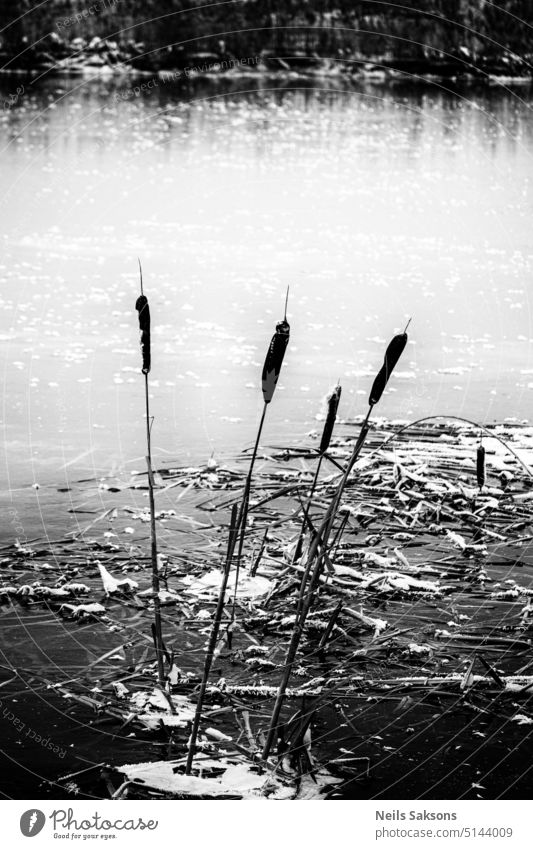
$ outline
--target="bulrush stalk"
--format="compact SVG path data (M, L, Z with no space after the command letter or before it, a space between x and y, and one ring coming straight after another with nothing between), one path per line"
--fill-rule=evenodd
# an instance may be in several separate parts
M289 288L287 288L284 319L276 324L276 328L268 349L262 373L262 389L264 404L254 447L246 480L238 521L239 541L236 564L235 597L237 592L239 573L245 537L249 503L252 475L268 405L272 400L279 376L290 335L290 326L287 320L287 309Z
M374 407L379 401L394 369L408 341L407 330L411 320L409 319L404 332L393 337L386 350L384 362L373 383L369 397L369 408L364 420L350 459L335 495L326 537L326 543L332 528L349 475L361 451L370 427L369 420Z
M232 512L227 554L219 592L217 606L205 658L203 675L195 712L189 745L185 772L188 776L191 771L196 747L196 743L204 700L210 671L214 656L225 604L225 597L238 530L237 521L237 505L233 505Z
M296 545L292 562L295 563L301 556L306 527L308 523L308 517L315 491L323 458L329 447L336 419L338 407L342 391L340 384L337 385L328 397L327 402L328 409L319 448L319 457L307 504L302 521L300 532ZM301 607L301 603L309 574L310 565L308 561L307 567L304 571L301 581L297 610L299 611Z
M319 643L318 648L318 652L325 650L328 641L339 617L343 606L343 602L339 601L332 613Z
M298 601L299 615L297 614L286 657L282 679L280 683L262 755L263 760L267 759L278 728L279 719L287 687L303 633L307 617L312 604L314 593L320 579L321 571L327 555L328 543L340 505L343 493L350 473L362 449L369 430L369 420L374 406L380 400L391 374L399 359L407 343L407 329L409 321L403 334L396 335L387 348L384 363L373 383L369 398L369 407L351 456L322 522L312 541L307 555L306 572L310 574L307 591Z
M151 426L149 402L149 374L151 367L150 313L148 301L143 291L142 268L139 260L141 294L137 300L135 307L139 314L140 341L142 356L142 371L145 381L145 404L146 426L147 452L146 460L147 464L151 537L152 588L154 608L154 640L156 653L158 681L161 686L164 682L164 664L160 597L159 593L160 587L158 567L153 473L151 451Z

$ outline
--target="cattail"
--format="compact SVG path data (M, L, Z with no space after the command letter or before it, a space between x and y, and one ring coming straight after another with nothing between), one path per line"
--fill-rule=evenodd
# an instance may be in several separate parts
M276 331L272 338L266 357L262 374L262 391L265 404L270 404L276 387L290 335L290 326L287 321L286 314L289 289L287 290L284 319L276 324Z
M162 625L160 606L161 601L159 593L160 589L155 510L154 487L151 448L151 427L149 397L149 375L151 363L150 328L150 314L148 301L143 292L142 265L139 259L139 263L141 295L137 298L135 307L139 314L140 340L142 355L142 372L144 376L147 453L146 457L148 478L152 573L152 588L154 608L154 622L152 626L157 659L158 683L163 686L164 680L164 673Z
M272 399L280 372L290 333L290 326L287 320L287 307L289 292L289 288L287 288L284 319L276 324L276 332L271 341L264 364L262 375L262 388L264 403L255 443L246 480L237 524L239 532L239 540L237 549L234 604L232 617L234 617L238 583L247 522L252 475L266 414L267 407Z
M330 395L327 400L328 410L326 419L319 448L319 454L322 455L328 450L332 435L334 426L336 419L337 411L342 391L342 387L338 384Z
M484 486L485 482L485 449L481 443L477 449L477 462L476 466L477 476L477 482L480 489Z
M377 404L381 397L394 368L396 365L408 341L407 329L410 319L404 333L396 335L392 340L387 348L384 359L384 363L373 383L369 398L369 405L372 407Z
M150 313L148 301L145 295L141 293L136 302L135 307L139 314L140 341L142 356L142 374L149 374L151 367L150 321Z
M369 418L374 405L379 401L390 376L402 353L407 342L407 330L410 320L403 333L394 337L387 349L383 366L375 379L369 398L369 409L361 427L360 432L349 461L322 523L314 535L307 556L307 561L302 579L295 622L283 669L284 668L261 757L267 760L278 725L280 714L288 683L296 657L306 621L320 577L328 547L329 538L341 503L341 499L350 473L363 447L369 428ZM315 565L311 571L313 560Z
M327 399L328 410L319 447L319 457L307 504L307 508L305 508L300 532L293 554L292 563L297 562L301 557L306 528L308 521L308 513L311 507L318 480L321 465L324 455L329 447L334 426L342 390L340 384L337 384ZM305 572L301 582L300 598L304 591L307 575Z

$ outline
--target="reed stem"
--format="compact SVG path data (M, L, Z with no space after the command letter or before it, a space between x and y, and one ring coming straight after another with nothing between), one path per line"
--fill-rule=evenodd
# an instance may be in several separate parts
M223 613L227 586L238 529L236 516L237 510L236 505L232 513L227 556L218 597L217 607L205 659L203 675L194 718L189 745L185 774L190 776L194 757L202 710L209 676L214 656Z
M146 432L147 442L147 455L146 460L147 464L150 514L151 544L152 585L154 608L155 644L157 661L158 683L163 686L165 676L164 669L161 608L159 592L160 588L157 554L157 545L154 490L151 449L151 430L149 400L149 392L148 375L146 372L145 377Z
M318 479L323 457L324 455L320 453L319 457L306 508L304 511L304 515L302 519L302 523L299 535L295 549L292 562L294 564L300 557L302 552L303 542L305 535L308 514L311 507Z
M262 759L267 761L278 725L286 690L303 633L306 620L311 607L315 589L318 583L328 541L338 510L348 477L363 447L369 428L369 418L373 408L371 404L361 427L360 433L350 459L320 528L311 545L308 556L307 571L316 555L314 568L309 581L309 590L302 600L301 609L297 615L286 657L283 675L279 686L267 736L262 754ZM321 543L323 549L318 554L318 548Z
M255 443L247 476L237 524L237 531L239 534L239 543L236 560L236 568L234 598L232 620L233 622L236 603L236 600L242 555L244 544L249 505L252 475L267 410L267 403L264 403Z
M327 643L331 635L342 610L343 602L339 601L337 605L333 611L328 622L326 629L323 634L320 641L317 649L319 652L325 649Z

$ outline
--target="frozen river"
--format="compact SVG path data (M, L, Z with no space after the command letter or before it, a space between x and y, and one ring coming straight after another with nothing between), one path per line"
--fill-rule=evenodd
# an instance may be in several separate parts
M340 377L343 387L340 415L347 418L366 412L368 390L389 338L411 318L410 341L378 414L398 420L445 413L486 421L532 418L533 364L531 327L533 126L530 89L470 88L451 92L437 85L381 87L337 81L202 81L182 87L161 82L140 94L127 88L134 82L58 78L30 84L0 112L2 250L0 262L3 476L9 500L25 509L35 497L31 484L67 489L71 480L144 467L143 395L135 302L138 292L137 256L141 257L153 321L152 409L155 461L180 465L230 457L253 440L261 403L260 370L275 321L282 317L285 288L290 283L291 340L278 391L268 417L263 443L300 444L315 426L324 395ZM23 84L18 77L4 77L1 84L5 98Z

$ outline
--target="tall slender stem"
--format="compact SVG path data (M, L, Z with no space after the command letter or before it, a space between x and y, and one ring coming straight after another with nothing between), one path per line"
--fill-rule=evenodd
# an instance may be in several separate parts
M264 403L255 443L247 476L239 516L237 521L237 525L239 533L239 542L236 560L236 565L235 588L232 619L233 618L235 609L239 575L246 530L252 475L264 423L267 409L267 403Z
M161 686L164 682L164 671L161 608L159 592L160 588L157 554L156 522L151 447L151 424L150 419L148 374L146 372L145 377L146 434L147 440L147 461L150 516L151 542L152 585L154 609L155 643L157 662L158 681Z
M292 562L295 563L299 558L301 556L303 541L305 534L307 523L307 519L314 495L323 458L323 454L320 454L319 457L307 502L307 506L304 510L304 515L303 515L301 528L295 548Z
M326 546L331 532L345 487L350 473L361 451L368 432L369 424L369 418L373 409L373 405L370 405L367 413L360 430L359 435L351 456L337 490L333 504L330 518L324 540L324 545Z
M188 776L191 772L196 746L196 742L201 718L201 714L211 667L214 656L224 609L225 596L237 534L237 526L236 507L233 508L225 567L221 582L215 616L206 653L203 675L194 718L189 745L185 772Z
M307 593L303 598L300 611L296 618L288 649L282 678L279 686L267 736L262 754L263 761L268 758L277 728L286 690L304 629L305 624L312 602L315 589L318 583L327 545L340 503L350 472L354 465L364 444L369 426L369 418L373 408L371 404L364 420L350 459L320 528L311 544L308 556L307 571L316 556L314 568L309 581L309 588ZM320 544L321 551L317 552Z
M322 461L324 455L320 455L317 465L311 489L306 508L304 508L304 515L302 521L302 525L294 554L293 563L298 559L301 553L306 527L308 521L309 513L314 495ZM297 604L296 617L300 614L305 588L308 578L311 565L311 561L308 561L304 570L301 580Z
M196 743L203 704L205 696L210 671L214 655L219 630L222 619L227 583L229 575L230 561L226 564L220 588L216 613L213 627L211 633L204 666L204 671L197 703L189 745L185 774L189 775L191 771L196 747Z

